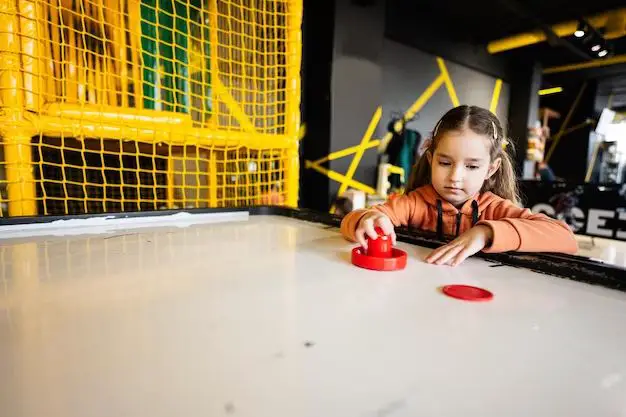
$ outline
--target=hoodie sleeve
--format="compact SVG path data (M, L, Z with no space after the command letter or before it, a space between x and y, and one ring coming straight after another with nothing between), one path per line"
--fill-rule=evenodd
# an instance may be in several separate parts
M420 227L422 221L424 210L419 208L425 209L425 202L417 193L413 192L408 194L397 197L382 204L375 206L370 209L359 210L355 210L347 214L343 219L341 225L341 232L344 237L351 241L355 241L355 232L358 225L363 216L368 213L374 211L380 212L388 216L395 227L410 225L416 227Z
M577 242L572 231L566 223L551 218L543 214L533 214L529 209L518 207L508 200L501 200L487 206L483 217L485 220L476 223L488 226L493 230L493 240L491 246L485 248L483 252L494 253L511 251L528 252L551 252L575 254L578 249Z

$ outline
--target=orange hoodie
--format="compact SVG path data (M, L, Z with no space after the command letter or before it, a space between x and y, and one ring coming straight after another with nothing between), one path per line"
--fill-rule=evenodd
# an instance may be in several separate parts
M493 240L490 246L482 251L493 253L510 251L576 253L578 246L571 229L563 222L555 220L543 214L534 214L528 209L520 208L509 201L489 192L482 193L469 200L459 209L440 197L431 185L427 185L380 205L370 208L387 215L395 226L409 226L435 232L441 237L445 235L457 236L476 225L487 225L493 230ZM354 210L344 217L341 226L341 232L348 240L355 241L355 231L359 222L369 210Z

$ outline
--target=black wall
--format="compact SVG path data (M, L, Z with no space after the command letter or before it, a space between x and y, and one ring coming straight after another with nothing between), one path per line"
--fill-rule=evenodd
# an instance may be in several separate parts
M514 144L516 152L515 154L516 168L519 177L527 179L533 179L534 173L534 164L526 160L526 150L528 146L528 127L532 126L538 118L539 98L538 93L541 83L541 67L538 65L520 65L519 67L511 71L511 102L508 113L509 117L509 136Z
M556 176L560 177L569 182L582 183L585 178L590 150L590 134L593 127L587 126L562 137L557 146L549 162L550 167L554 170ZM559 131L582 86L582 82L562 84L564 92L541 97L540 103L541 107L547 107L557 111L561 114L561 118L550 123L551 132L553 136ZM594 109L597 86L596 82L590 81L585 89L568 125L572 127L583 122L588 118L593 118L596 113ZM546 156L551 143L549 141L546 146Z
M472 34L457 28L456 32L428 13L419 1L405 0L386 0L385 27L385 36L390 39L413 47L422 51L439 56L485 74L508 81L510 77L510 69L515 67L508 58L498 55L492 55L487 52L484 45L468 41ZM478 2L476 7L480 7Z
M302 123L306 125L306 134L300 144L300 191L299 206L319 210L326 210L328 206L329 182L328 178L313 171L305 169L305 160L315 160L330 154L331 128L331 82L334 34L334 6L332 1L304 0L303 11L302 92L301 110L302 114Z

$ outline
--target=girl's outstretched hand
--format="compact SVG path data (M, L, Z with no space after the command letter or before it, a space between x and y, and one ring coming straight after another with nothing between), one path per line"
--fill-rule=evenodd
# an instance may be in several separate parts
M440 247L427 256L425 260L428 263L440 265L446 264L452 266L456 266L462 262L467 258L478 252L487 246L493 240L493 232L490 227L483 225L479 225L474 227L462 234L457 238L449 243Z
M372 239L378 238L378 235L375 230L375 227L380 227L385 234L390 236L392 240L392 244L396 245L396 236L394 227L389 217L382 213L374 211L368 213L362 217L357 226L355 233L356 240L363 248L367 249L367 239L368 235Z

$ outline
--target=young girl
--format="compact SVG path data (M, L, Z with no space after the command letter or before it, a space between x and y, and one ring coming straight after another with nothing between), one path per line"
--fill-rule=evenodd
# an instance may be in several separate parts
M476 106L461 106L448 111L435 126L431 142L413 170L405 195L368 210L357 210L348 214L342 221L341 230L345 237L366 247L366 236L376 239L375 226L379 227L395 241L394 226L409 226L436 232L441 239L444 235L457 236L453 241L435 250L426 258L426 262L456 266L468 257L482 250L491 253L510 251L576 253L577 243L572 232L566 224L541 214L532 214L530 210L518 207L519 199L515 175L510 157L505 149L506 142L500 122L490 111Z

